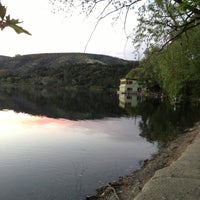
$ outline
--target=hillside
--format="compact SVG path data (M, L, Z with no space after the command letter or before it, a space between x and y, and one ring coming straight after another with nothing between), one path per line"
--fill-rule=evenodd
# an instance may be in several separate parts
M5 68L13 69L14 68L17 70L22 68L22 69L26 67L32 68L33 67L59 67L64 65L85 64L93 64L112 65L116 65L120 64L125 65L130 63L133 61L129 61L114 57L103 55L94 54L78 53L47 53L45 54L38 54L22 55L17 55L14 57L0 56L0 69Z
M133 67L137 66L137 62L125 60L109 56L95 54L73 53L49 53L47 54L18 55L13 57L0 56L0 83L6 84L10 84L21 85L26 84L38 86L43 87L60 87L83 86L88 87L93 86L97 86L105 88L113 88L117 87L119 83L119 79L127 74Z

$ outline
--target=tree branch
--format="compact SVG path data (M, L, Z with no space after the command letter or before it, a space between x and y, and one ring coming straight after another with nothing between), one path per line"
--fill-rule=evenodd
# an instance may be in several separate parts
M187 7L187 9L191 11L195 14L200 15L200 9L198 9L195 7L188 4ZM173 0L180 5L183 4L183 0Z
M160 50L161 51L170 43L174 41L182 35L183 33L187 33L187 31L199 25L200 25L200 22L197 23L191 26L185 26L181 31L170 39L163 45L162 46ZM189 25L191 23L187 24Z

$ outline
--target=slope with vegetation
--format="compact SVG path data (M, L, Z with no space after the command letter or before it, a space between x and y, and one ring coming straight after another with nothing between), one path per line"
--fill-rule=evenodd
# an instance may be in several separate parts
M117 88L119 84L119 79L125 75L130 69L134 67L138 64L137 62L129 61L109 56L93 54L73 53L53 53L49 54L43 54L23 55L25 56L17 55L14 57L10 57L0 56L0 81L1 85L6 85L11 84L17 86L31 85L37 87L61 88L82 86L87 87L113 88Z

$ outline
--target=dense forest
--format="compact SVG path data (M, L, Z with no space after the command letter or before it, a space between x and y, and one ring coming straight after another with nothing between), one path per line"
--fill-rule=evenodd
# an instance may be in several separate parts
M121 59L108 56L93 54L71 53L55 53L50 54L45 54L23 55L25 56L18 55L14 57L8 57L0 56L0 85L5 86L11 85L17 87L29 86L33 86L39 88L50 88L52 89L78 87L85 87L89 88L94 87L103 89L110 88L116 88L119 86L119 82L120 78L125 76L132 68L137 66L139 62L128 61Z

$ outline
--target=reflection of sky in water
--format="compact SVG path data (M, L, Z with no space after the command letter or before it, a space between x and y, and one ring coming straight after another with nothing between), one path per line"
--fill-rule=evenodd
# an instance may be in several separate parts
M140 119L124 118L107 118L100 120L90 120L74 121L63 119L55 119L13 112L14 111L0 111L0 127L1 131L0 138L0 199L11 199L15 200L32 199L80 199L78 198L94 191L95 188L122 175L130 172L130 171L139 167L139 161L143 160L156 151L156 147L152 144L148 143L138 135L139 133L138 124Z

